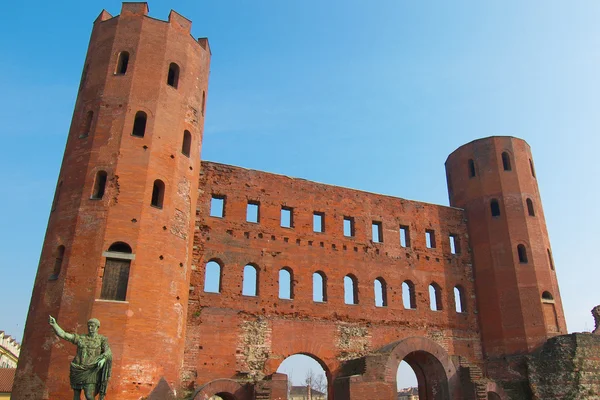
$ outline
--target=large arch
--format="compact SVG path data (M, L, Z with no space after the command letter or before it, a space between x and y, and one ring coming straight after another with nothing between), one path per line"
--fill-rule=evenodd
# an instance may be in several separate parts
M283 363L285 361L291 357L296 355L300 355L308 357L315 361L323 370L325 372L325 376L327 383L327 399L333 399L333 377L330 369L328 365L324 361L314 354L310 352L303 351L299 351L289 354L285 355L278 364L275 370L279 373L279 368Z
M233 379L218 379L205 384L198 388L194 393L191 400L206 400L216 395L226 400L252 400L252 392Z
M380 358L384 363L369 363L368 368L374 370L366 372L371 376L381 376L385 382L396 387L396 373L400 364L404 360L411 366L415 373L419 386L419 396L421 400L437 400L458 399L462 396L459 377L455 366L444 348L426 337L411 337L390 344L379 350ZM376 369L384 369L379 371Z

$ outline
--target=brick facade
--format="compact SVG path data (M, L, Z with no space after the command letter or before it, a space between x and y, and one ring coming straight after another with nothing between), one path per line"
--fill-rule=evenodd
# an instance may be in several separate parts
M298 353L313 356L325 370L329 381L328 399L395 399L397 366L404 359L415 369L422 399L480 399L527 395L526 357L551 337L567 332L529 146L524 141L506 136L478 140L457 149L446 161L451 207L423 203L205 161L200 158L210 58L208 41L190 37L191 22L172 11L167 22L149 18L146 3L125 3L117 18L103 11L95 22L35 283L16 381L15 399L50 399L71 397L67 371L74 349L63 343L46 327L49 313L64 327L84 333L86 320L93 316L102 322L101 332L109 338L114 357L109 396L121 400L159 397L172 388L172 397L206 399L217 394L226 400L286 399L288 379L275 371L286 357ZM256 293L244 295L244 270L256 272ZM291 277L290 298L279 298L281 270ZM323 301L313 300L313 281L316 272L324 287ZM354 281L354 304L346 304L344 278ZM257 220L247 221L248 204L257 212ZM206 278L219 280L212 290L207 290ZM413 290L409 300L403 293L403 283ZM430 299L430 286L436 289L437 300ZM462 305L457 312L455 289ZM383 295L374 295L376 281Z

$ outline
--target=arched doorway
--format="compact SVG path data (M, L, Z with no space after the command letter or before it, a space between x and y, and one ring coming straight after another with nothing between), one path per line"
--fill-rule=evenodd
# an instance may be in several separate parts
M238 382L230 379L217 379L203 385L196 390L192 397L193 400L204 400L208 399L213 400L249 400L253 399L253 391L242 385Z
M419 400L445 400L462 398L460 380L456 368L444 348L430 339L423 337L411 337L389 344L378 351L379 355L375 359L367 360L367 365L371 365L373 369L366 371L368 375L385 377L385 382L396 390L398 384L396 379L398 370L402 361L406 362L414 372L417 383ZM385 360L376 360L381 357Z
M278 373L286 374L288 377L288 396L295 398L300 398L305 397L314 400L325 400L329 397L328 394L330 390L330 375L324 363L315 356L308 354L301 353L292 355L284 359L277 369Z

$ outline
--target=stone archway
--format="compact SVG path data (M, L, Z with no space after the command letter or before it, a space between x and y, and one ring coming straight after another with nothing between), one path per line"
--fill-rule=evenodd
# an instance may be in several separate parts
M207 400L214 396L218 396L225 400L252 400L252 396L246 388L236 381L229 379L217 379L206 384L197 389L192 397L192 400Z
M400 362L404 360L411 366L415 373L419 386L419 392L420 400L437 400L458 399L462 397L459 375L454 364L443 347L425 337L411 337L388 345L378 351L378 357L369 357L367 364L367 374L374 378L379 377L395 389L396 381L396 375Z

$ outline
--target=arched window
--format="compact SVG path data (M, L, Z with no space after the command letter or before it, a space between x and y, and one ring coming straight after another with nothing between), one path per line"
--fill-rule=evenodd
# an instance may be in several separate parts
M502 158L503 168L505 171L511 171L511 163L510 156L507 152L503 152L502 154Z
M153 186L151 202L151 206L159 208L163 207L164 194L165 190L165 185L162 181L157 179L156 181L155 179Z
M354 275L350 274L344 277L344 298L345 304L354 304L354 305L358 304L358 283L357 279Z
M258 296L258 269L253 265L249 264L244 267L243 276L242 295L249 296Z
M293 271L289 268L284 266L279 272L279 298L282 299L289 299L289 300L293 299Z
M146 113L142 111L138 111L135 116L133 128L132 132L132 136L139 137L144 137L145 133L147 119L147 115Z
M532 200L528 198L527 200L526 198L526 202L529 216L535 216L535 213L533 204Z
M104 268L102 280L101 299L120 301L125 301L126 297L130 267L132 250L128 244L123 242L114 242L108 249L106 256L106 263Z
M316 271L318 272L313 273L313 302L327 302L327 278L325 274L321 271Z
M554 302L553 296L552 296L550 292L546 291L545 290L542 294L542 301L545 302Z
M465 292L463 288L459 285L457 285L454 289L454 293L455 309L457 313L462 313L466 312L466 305Z
M87 112L84 125L82 131L80 135L80 138L86 137L90 135L93 119L94 114L91 110Z
M436 311L440 311L443 309L442 298L442 294L441 287L436 283L434 282L429 285L430 309Z
M549 265L551 269L552 270L556 269L554 267L553 258L550 249L547 249L548 258L549 262Z
M202 102L201 113L203 117L205 113L206 98L206 94L204 90L202 93Z
M492 217L495 217L500 216L500 208L499 203L497 199L493 199L490 201L490 205L491 213Z
M125 51L123 51L119 54L116 67L115 74L120 75L122 75L126 73L129 61L129 53Z
M527 252L525 247L522 243L517 246L519 262L522 263L528 263L528 261Z
M55 260L52 274L50 275L49 280L57 280L60 274L64 256L65 248L63 245L59 245L56 251L55 258Z
M534 167L533 163L531 159L529 159L529 163L532 176L535 178L536 176Z
M105 190L107 179L107 172L105 171L98 171L95 179L92 196L90 197L93 199L102 199L105 192Z
M475 177L476 176L476 172L474 160L473 159L469 159L468 162L468 170L469 178Z
M187 157L190 157L190 153L191 147L192 137L189 131L185 130L184 132L182 146L181 152Z
M415 286L413 282L409 280L402 282L402 295L403 305L405 309L417 309L416 303Z
M387 286L386 282L383 278L379 277L374 281L374 285L375 305L377 307L385 307L388 305L387 298Z
M205 275L204 288L204 292L213 293L221 293L221 266L217 261L211 260L206 264Z
M169 66L167 81L167 84L172 87L177 88L178 86L179 74L180 70L179 66L175 63L171 63Z

